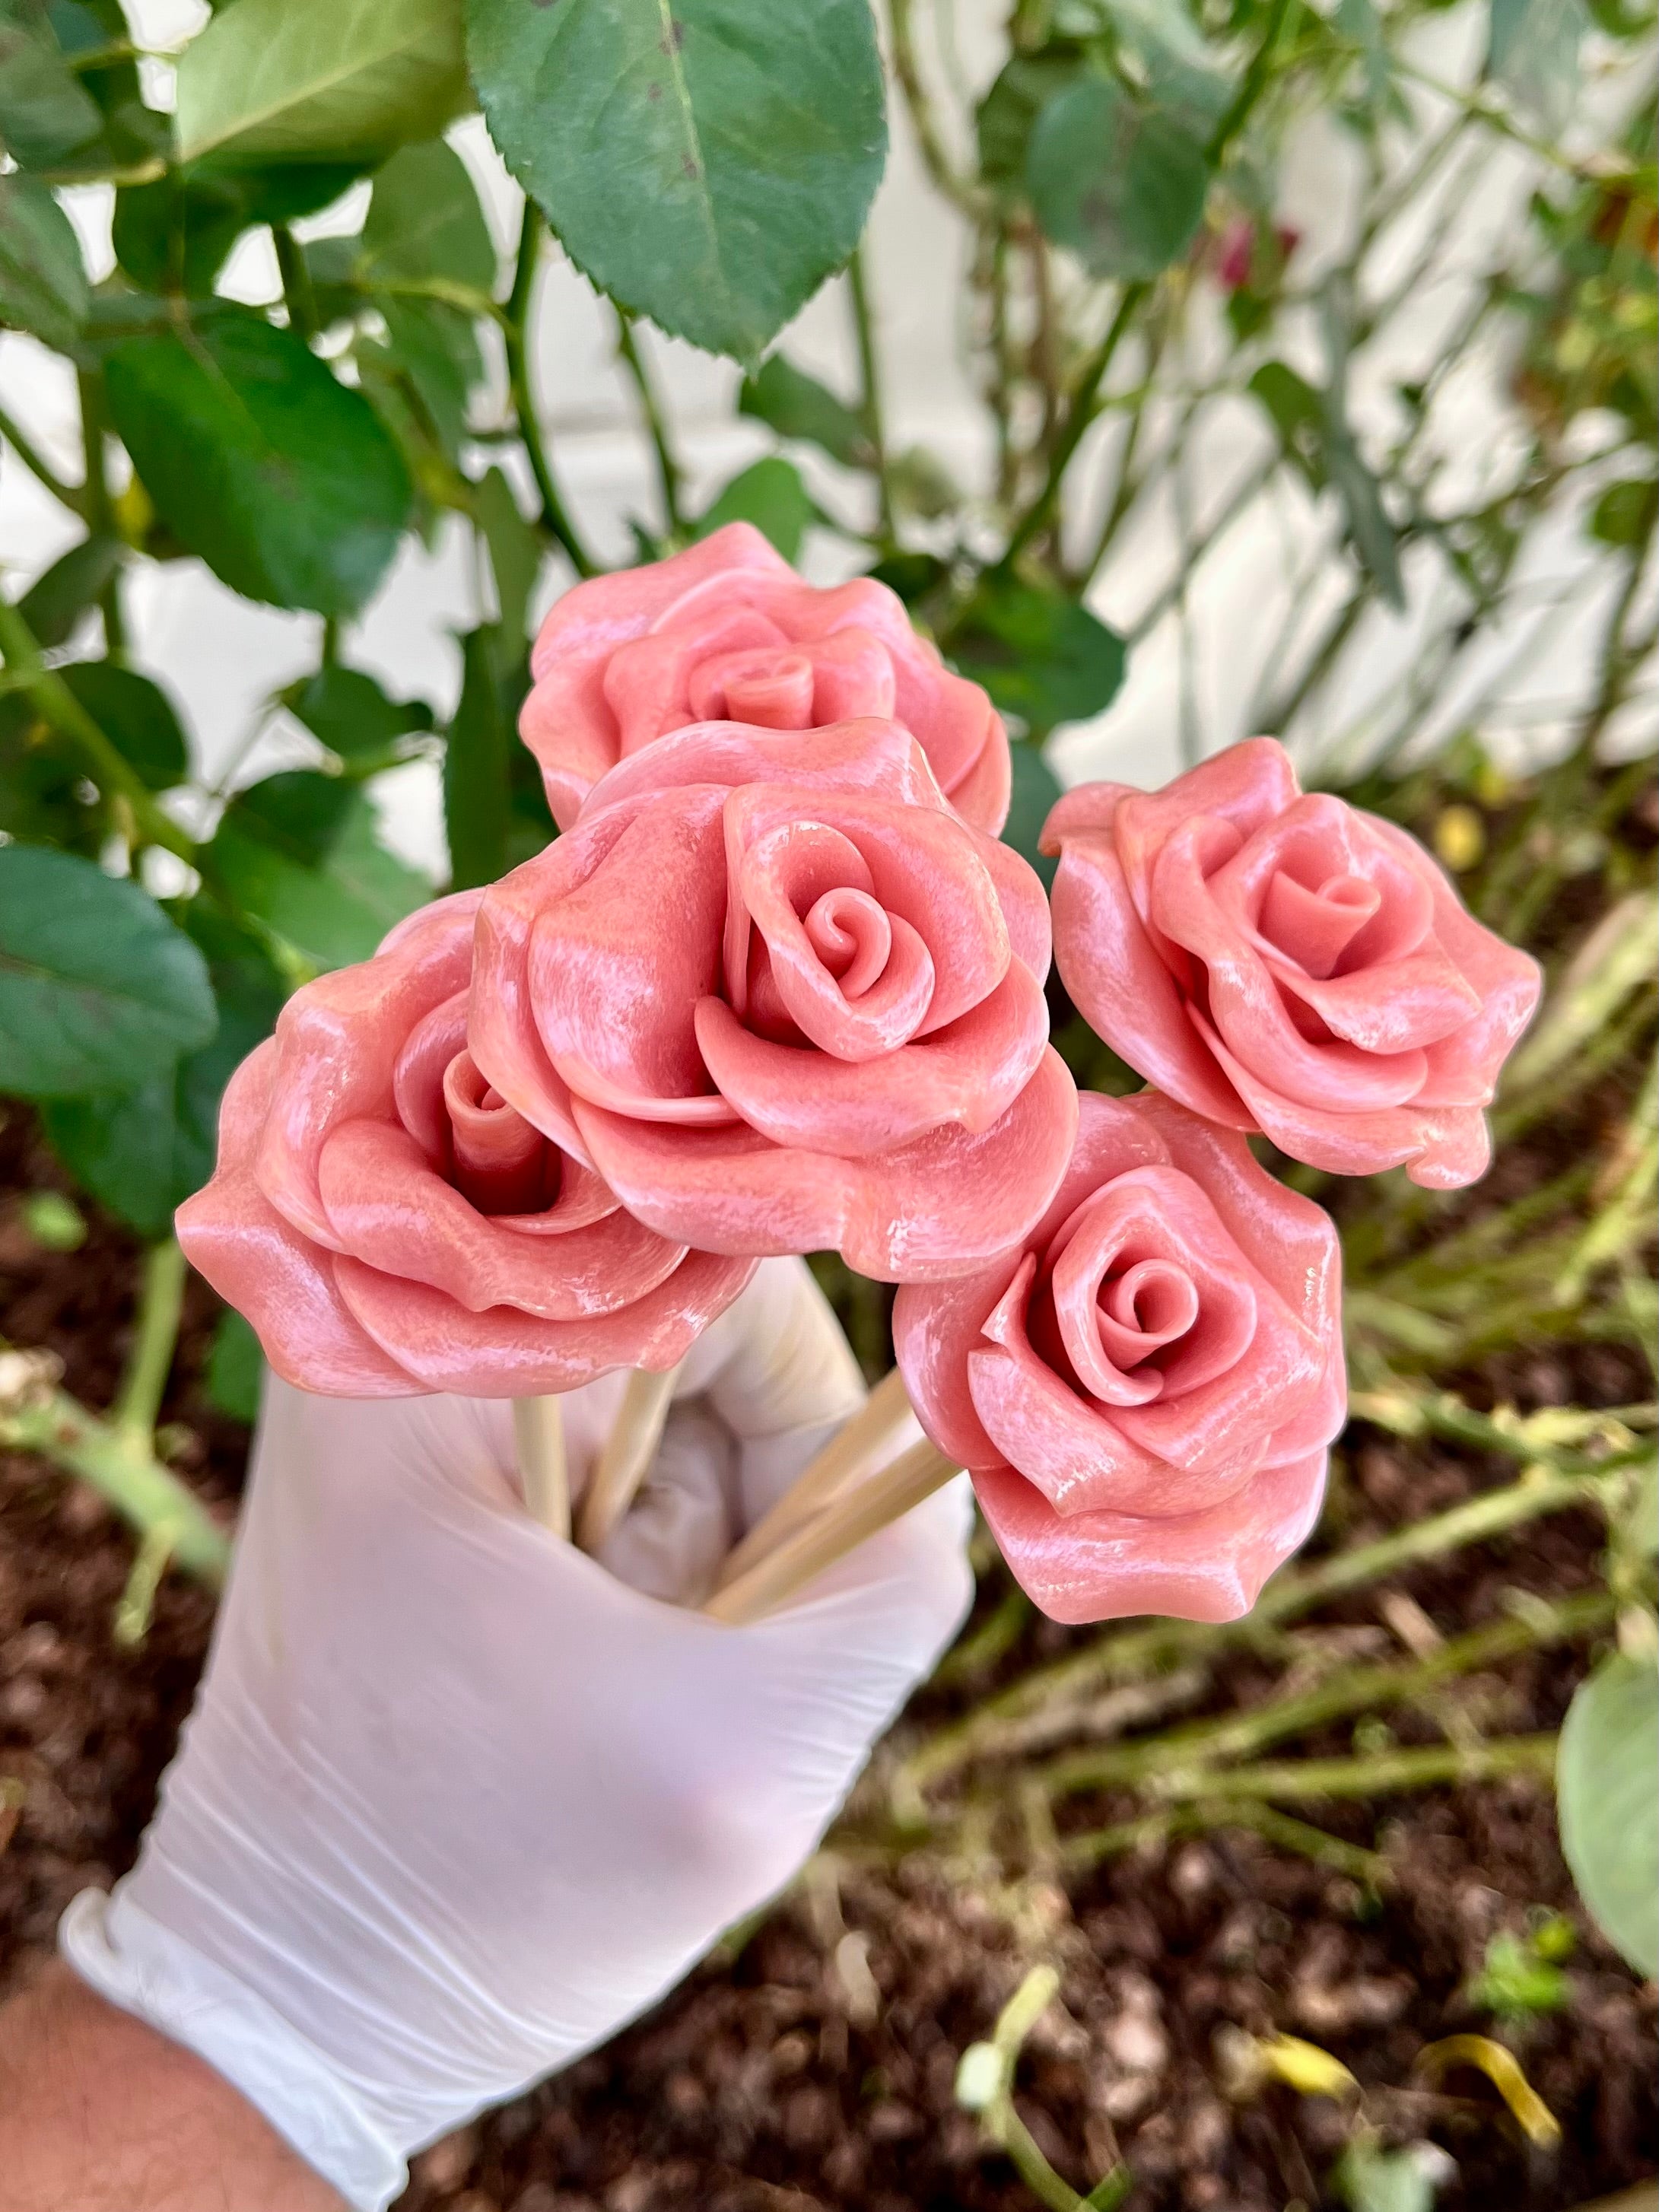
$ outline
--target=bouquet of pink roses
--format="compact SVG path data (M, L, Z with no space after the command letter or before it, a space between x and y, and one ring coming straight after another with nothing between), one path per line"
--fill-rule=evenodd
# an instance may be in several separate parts
M1396 1165L1437 1188L1473 1181L1489 1157L1483 1109L1539 994L1535 966L1473 921L1430 857L1402 831L1298 784L1273 740L1243 743L1152 794L1100 783L1066 794L1042 836L1059 862L1053 893L999 836L1011 787L1007 736L983 691L951 672L879 583L811 589L745 525L733 525L669 561L576 586L543 625L521 724L563 834L486 890L441 899L394 932L374 959L302 988L226 1094L216 1177L179 1216L191 1260L254 1325L274 1369L301 1387L351 1396L441 1390L514 1398L527 1500L557 1532L568 1529L557 1395L611 1368L633 1370L616 1428L589 1484L577 1534L592 1549L617 1522L649 1462L678 1362L767 1255L827 1250L897 1290L895 1371L730 1557L707 1609L731 1623L755 1619L963 1468L1015 1576L1046 1612L1070 1622L1146 1611L1217 1621L1241 1613L1318 1516L1328 1446L1345 1419L1339 1242L1328 1217L1257 1163L1250 1134L1318 1169L1358 1175ZM1048 1038L1050 955L1074 1005L1149 1088L1127 1099L1079 1093ZM893 1441L914 1412L924 1437L894 1460Z

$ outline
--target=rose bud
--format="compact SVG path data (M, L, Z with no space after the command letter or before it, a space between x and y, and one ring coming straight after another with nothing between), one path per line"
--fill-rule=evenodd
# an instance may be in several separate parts
M941 791L963 818L994 836L1008 813L1011 772L1007 734L983 690L945 669L936 649L916 634L897 595L867 577L828 591L806 585L750 524L734 522L667 561L582 582L557 601L544 623L532 653L532 687L521 712L520 734L541 766L550 807L562 829L570 827L593 784L618 761L688 724L719 720L799 732L863 715L894 719L922 745Z
M1449 1188L1474 1181L1489 1164L1490 1137L1484 1118L1503 1062L1533 1014L1540 988L1537 964L1474 920L1430 855L1404 831L1329 794L1302 794L1288 756L1275 740L1242 742L1149 795L1108 782L1079 787L1054 805L1043 831L1042 850L1060 855L1052 896L1057 963L1067 991L1087 1022L1136 1072L1194 1110L1237 1130L1262 1132L1291 1158L1341 1174L1368 1174L1404 1164L1417 1183Z
M797 735L722 725L691 727L627 758L593 790L577 826L486 892L480 911L470 1041L477 1065L526 1119L592 1161L633 1213L666 1237L708 1250L752 1255L839 1249L854 1268L881 1279L922 1279L959 1270L1017 1241L1043 1212L1069 1158L1076 1115L1075 1089L1048 1041L1048 912L1038 878L1017 854L964 823L945 802L916 739L891 722L862 721Z
M481 1397L557 1393L617 1366L671 1367L745 1285L753 1267L667 1242L630 1217L589 1165L560 1150L492 1091L466 1051L465 1020L477 891L430 905L395 930L372 960L325 975L295 994L270 1038L240 1066L224 1096L216 1175L178 1213L178 1237L191 1263L252 1322L272 1368L287 1380L317 1393L366 1397L452 1390Z
M1048 1615L1073 1624L1146 1612L1218 1622L1246 1613L1269 1573L1310 1533L1321 1505L1328 1444L1345 1419L1340 1243L1325 1212L1269 1177L1243 1142L1151 1091L1125 1100L1085 1093L1073 1158L1049 1210L1018 1249L972 1276L899 1291L893 1319L897 1364L921 1425L943 1453L970 1471L984 1514L1018 1581Z

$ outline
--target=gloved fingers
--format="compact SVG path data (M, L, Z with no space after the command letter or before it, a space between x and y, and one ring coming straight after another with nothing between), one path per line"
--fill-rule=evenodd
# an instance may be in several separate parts
M631 1507L595 1554L603 1567L636 1590L673 1606L694 1605L706 1596L737 1536L738 1455L732 1432L704 1402L697 1401L672 1407L653 1463Z
M861 1405L866 1392L858 1366L834 1313L803 1259L770 1258L762 1261L746 1291L703 1334L687 1356L677 1389L679 1397L705 1394L737 1437L749 1439L838 1422Z

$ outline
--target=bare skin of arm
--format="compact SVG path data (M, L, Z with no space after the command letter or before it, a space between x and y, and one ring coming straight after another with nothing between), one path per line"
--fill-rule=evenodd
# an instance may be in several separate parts
M258 2111L194 2054L106 2002L64 1966L54 1963L0 2012L0 2161L7 2212L344 2212L341 2197L287 2147Z

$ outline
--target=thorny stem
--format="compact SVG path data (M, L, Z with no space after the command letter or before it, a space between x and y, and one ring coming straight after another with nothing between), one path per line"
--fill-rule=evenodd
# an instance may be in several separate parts
M87 495L85 488L70 486L61 478L43 457L27 435L5 410L0 407L0 441L10 446L24 465L55 499L84 520L87 514Z
M181 1568L216 1589L222 1582L229 1555L228 1537L191 1492L146 1448L137 1448L131 1437L97 1417L55 1385L58 1364L50 1353L0 1352L0 1446L44 1456L96 1489L143 1536L153 1531L168 1531L171 1559Z
M542 232L541 216L534 203L526 197L522 216L514 280L505 313L503 332L510 392L518 427L539 495L543 526L564 550L580 577L588 578L598 571L573 526L558 491L544 444L532 392L528 352L528 319L532 300Z
M0 598L0 653L47 720L80 746L95 781L108 792L118 793L131 808L134 821L145 842L163 847L195 866L201 860L196 843L160 807L138 775L58 674L44 666L39 645L18 608Z
M881 390L866 272L865 247L862 242L852 255L848 271L860 378L860 413L872 450L878 490L879 531L884 540L890 542L895 532Z
M317 310L310 275L301 248L288 224L274 223L270 226L283 298L291 330L309 346L318 336Z
M923 79L915 42L911 0L890 0L890 22L893 68L909 113L925 166L938 189L965 214L977 221L984 212L984 197L977 185L957 169L946 149Z
M1267 1585L1250 1616L1221 1626L1168 1622L1109 1634L1078 1652L1029 1674L933 1737L907 1761L899 1781L904 1793L917 1792L978 1756L981 1743L1012 1720L1054 1698L1076 1698L1097 1684L1137 1679L1189 1657L1209 1660L1231 1647L1248 1646L1333 1597L1370 1585L1399 1571L1443 1556L1601 1494L1603 1479L1630 1462L1622 1461L1571 1472L1534 1473L1371 1541L1301 1566L1281 1570ZM1522 1449L1511 1437L1505 1448Z
M114 535L114 521L107 477L105 444L107 410L101 375L81 369L76 379L82 428L85 514L89 531L95 534ZM99 600L103 617L106 654L118 661L125 654L126 641L120 596L121 571L117 565L100 591Z
M151 1447L157 1415L174 1356L186 1273L185 1259L176 1239L170 1237L151 1247L143 1259L134 1338L120 1388L110 1416L111 1424L125 1439L148 1451Z
M667 528L671 534L678 534L684 527L680 472L671 447L665 419L658 394L638 346L632 319L618 307L617 313L619 353L636 388L653 453Z
M1404 1790L1527 1775L1547 1780L1554 1771L1556 1739L1553 1732L1460 1744L1413 1747L1357 1757L1276 1762L1218 1771L1205 1768L1152 1777L1144 1785L1148 1794L1158 1796L1269 1800L1383 1796Z

